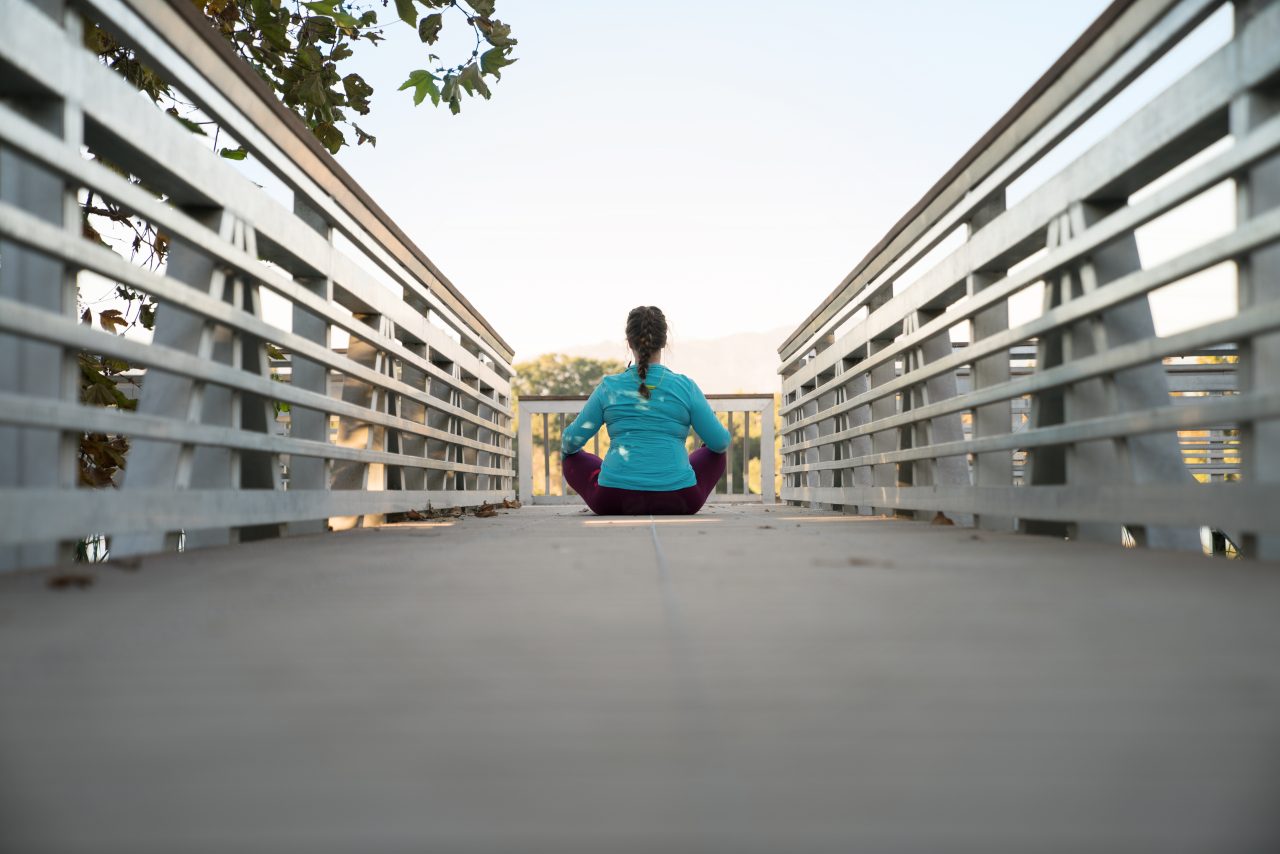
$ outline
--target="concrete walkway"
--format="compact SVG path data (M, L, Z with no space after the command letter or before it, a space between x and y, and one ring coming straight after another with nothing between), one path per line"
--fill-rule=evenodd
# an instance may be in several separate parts
M715 508L695 518L605 520L560 507L238 547L147 561L137 573L105 569L88 589L50 590L38 574L0 578L0 851L16 854L175 854L443 852L729 852L733 854L1125 852L1260 854L1280 850L1280 568L779 508Z

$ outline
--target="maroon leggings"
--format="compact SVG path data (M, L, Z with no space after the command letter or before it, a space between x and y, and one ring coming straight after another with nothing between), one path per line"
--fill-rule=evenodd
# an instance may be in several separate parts
M685 515L697 513L706 501L725 471L727 456L702 447L691 453L688 457L696 478L695 485L672 491L642 491L601 486L597 482L602 464L601 458L583 450L562 459L562 470L565 481L582 497L590 509L600 515Z

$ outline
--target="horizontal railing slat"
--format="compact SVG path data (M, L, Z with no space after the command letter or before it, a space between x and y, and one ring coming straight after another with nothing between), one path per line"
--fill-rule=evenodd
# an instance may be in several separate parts
M252 526L322 518L404 512L435 507L473 506L483 503L500 504L510 494L504 491L312 490L130 490L127 501L122 501L110 490L30 490L19 493L0 491L0 517L11 523L0 527L0 546L27 541L83 537L87 533L102 531L125 534L143 531Z
M511 455L512 451L432 428L422 424L255 375L175 349L155 344L147 344L90 328L54 314L0 298L0 331L21 333L27 338L46 341L118 358L133 363L156 367L170 373L255 394L262 397L390 428L506 456ZM501 434L496 424L485 427Z
M801 487L788 490L787 500L814 501L827 504L856 505L935 512L975 514L1038 520L1112 522L1137 525L1207 526L1228 531L1239 529L1270 530L1275 526L1274 487L1264 484L1212 483L1208 484L1163 485L1098 484L1087 486L1037 486Z
M962 396L953 397L858 427L792 445L784 445L784 452L788 453L823 444L904 426L915 422L955 413L1052 388L1056 388L1184 352L1186 348L1215 343L1280 328L1280 303L1245 315L1230 318L1164 338L1146 339L1090 357L1079 359ZM794 432L784 427L784 433Z
M1098 21L1111 18L1106 27L1094 27L977 143L951 169L891 230L778 350L784 364L804 350L808 341L875 278L893 265L937 222L942 221L937 237L964 221L972 210L1017 177L1049 149L1100 109L1114 94L1157 59L1174 42L1221 4L1221 0L1188 0L1175 6L1168 0L1133 3L1117 2ZM928 250L923 248L901 264L900 270Z
M1071 240L1020 270L961 302L955 308L923 325L914 333L903 336L859 365L859 370L866 370L894 358L952 326L1006 300L1013 295L1059 271L1076 259L1089 253L1122 235L1148 223L1182 203L1280 149L1280 116L1267 123L1248 138L1143 200L1114 213L1078 237ZM888 325L884 316L900 320L904 310L886 305L883 312L870 316L847 334L823 356L793 380L798 383L831 367L839 352L847 352L848 342L872 338L873 332ZM790 403L784 402L781 412L784 416L841 384L838 375ZM1020 343L1038 333L1022 326L1009 332Z
M1003 434L928 445L922 448L907 449L803 465L783 465L782 474L825 470L953 456L1078 443L1160 431L1205 428L1236 421L1280 416L1280 392L1215 398L1200 398L1183 406L1133 410L1122 414ZM1182 449L1197 447L1204 443L1183 442ZM789 452L798 449L789 446L784 449Z
M1229 234L1153 268L1138 271L1050 311L1024 326L982 339L959 351L850 399L839 406L842 411L865 405L979 358L1006 350L1015 343L1144 295L1150 291L1280 238L1280 208L1273 212L1254 219ZM1153 359L1179 355L1187 350L1266 331L1280 325L1280 307L1268 307L1246 316L1235 317L1162 338L1140 341L1013 380L933 405L949 407L942 413L917 409L909 414L912 420L958 411L1138 365ZM830 417L830 410L825 410L783 426L785 434Z
M265 339L291 352L379 388L387 389L509 437L515 435L512 431L433 396L422 390L361 365L324 346L273 326L245 311L184 284L129 263L111 250L93 245L82 239L41 221L4 203L0 203L0 227L12 240L77 262L81 267L146 291L162 300L171 300L187 309L226 326ZM290 282L279 282L280 287L308 303L323 307L323 301ZM412 356L407 349L385 337L370 335L370 342L397 354ZM495 401L479 396L479 402L501 413L504 409ZM442 380L450 377L432 365L429 374ZM155 356L135 359L142 364L155 364ZM454 380L450 384L459 390L466 385ZM415 358L410 363L423 367L422 360ZM230 374L238 381L242 374Z
M351 448L334 444L121 411L117 409L39 399L0 392L0 424L30 427L52 427L64 430L90 432L124 436L130 439L147 438L176 443L198 443L205 446L316 458L370 462L398 466L509 477L515 474L514 469L485 467L361 448ZM510 458L511 452L488 446L482 446L485 451Z
M150 63L298 192L304 193L312 207L322 211L358 246L379 258L382 267L421 298L460 319L459 328L476 339L500 364L509 362L513 354L509 346L431 262L313 139L304 125L274 103L272 94L238 66L242 61L228 47L199 28L207 26L203 18L164 0L86 0L87 7L96 11L99 18L125 36Z
M511 409L463 384L396 342L376 334L371 328L226 242L204 225L182 211L158 201L146 191L97 163L91 162L8 107L0 103L0 139L78 183L120 203L144 219L164 226L166 230L238 271L253 276L260 283L352 335L387 350L509 416ZM393 295L335 252L318 234L268 199L258 206L293 221L289 235L312 260L319 277L330 275L339 267L348 286L357 285L359 297L481 379L494 388L503 384L504 379L419 315L394 299ZM38 249L80 260L91 244L51 240ZM129 276L129 265L118 257L107 276ZM167 132L191 135L163 114L159 119ZM192 160L210 154L188 139L183 141L191 144ZM158 281L170 281L157 276L136 285L146 291ZM224 178L226 187L244 180L233 174ZM14 237L23 233L15 226ZM186 285L182 294L193 293ZM136 92L129 99L137 102Z

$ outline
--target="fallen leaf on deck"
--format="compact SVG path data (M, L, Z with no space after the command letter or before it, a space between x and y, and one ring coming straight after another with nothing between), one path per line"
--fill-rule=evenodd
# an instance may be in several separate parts
M46 584L53 589L68 589L72 588L83 589L91 586L94 582L94 576L86 574L73 574L69 573L51 577Z
M514 500L504 499L501 506L506 509L518 509L522 506L520 500Z
M932 518L930 525L950 526L956 524L947 517L939 510L933 519Z
M474 511L475 517L484 518L492 517L497 515L496 508L486 502Z

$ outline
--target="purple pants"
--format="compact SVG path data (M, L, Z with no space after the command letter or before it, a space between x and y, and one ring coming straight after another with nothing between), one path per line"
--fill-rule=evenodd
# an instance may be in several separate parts
M691 453L688 457L696 478L696 485L673 491L642 491L601 486L597 482L602 464L601 458L585 450L562 458L562 471L565 481L580 495L591 510L600 515L690 515L699 511L724 473L726 465L726 455L702 447Z

